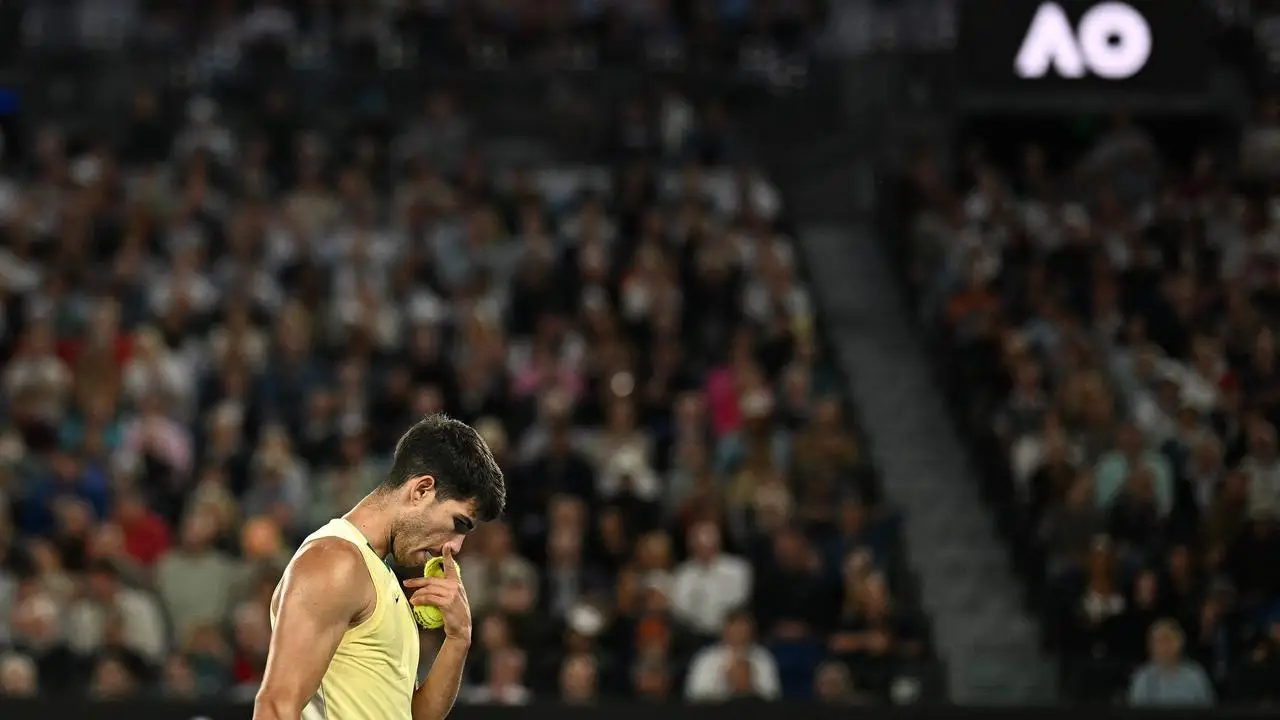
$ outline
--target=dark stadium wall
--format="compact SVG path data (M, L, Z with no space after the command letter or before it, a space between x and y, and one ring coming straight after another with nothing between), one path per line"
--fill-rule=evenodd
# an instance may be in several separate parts
M459 720L652 720L657 714L668 720L776 720L781 717L802 718L806 720L884 720L937 718L941 720L1014 720L1018 718L1041 718L1045 720L1135 720L1157 716L1165 720L1260 718L1267 714L1260 710L1223 709L1190 711L1176 710L1144 711L1119 708L1059 708L1055 709L882 707L779 705L751 702L730 704L657 706L642 704L605 705L590 707L570 707L551 704L520 707L469 706L455 709L451 717ZM49 720L53 718L74 718L78 720L250 720L253 707L243 704L155 701L129 701L114 703L79 701L28 701L0 700L0 716L6 720Z

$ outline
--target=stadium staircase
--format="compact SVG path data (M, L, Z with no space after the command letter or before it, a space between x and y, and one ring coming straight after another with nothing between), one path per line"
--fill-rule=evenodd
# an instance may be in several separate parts
M963 447L951 423L909 310L899 294L892 268L870 226L875 186L869 160L878 139L874 88L857 88L862 101L816 114L808 124L794 113L778 118L778 127L756 126L760 138L787 138L790 142L755 145L801 219L798 241L837 359L849 380L889 502L905 514L905 532L924 607L933 621L935 645L947 668L950 698L955 704L997 706L1050 704L1056 699L1056 670L1041 649L1039 628L1026 609L1023 593Z

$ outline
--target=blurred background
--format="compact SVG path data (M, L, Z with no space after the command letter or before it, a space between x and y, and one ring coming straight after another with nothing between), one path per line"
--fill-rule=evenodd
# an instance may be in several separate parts
M769 704L1259 706L1280 695L1280 326L1280 2L1259 0L0 0L0 697L241 704L252 701L266 656L269 596L297 542L379 483L398 435L421 414L443 411L476 425L508 477L508 514L470 539L462 556L477 629L459 707L713 703L756 713Z

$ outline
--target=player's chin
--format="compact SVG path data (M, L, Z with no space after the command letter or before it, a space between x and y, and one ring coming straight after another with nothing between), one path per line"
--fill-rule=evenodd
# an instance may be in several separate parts
M420 571L430 559L431 555L426 549L409 551L403 554L399 553L395 554L394 562L396 566L408 569L415 568Z

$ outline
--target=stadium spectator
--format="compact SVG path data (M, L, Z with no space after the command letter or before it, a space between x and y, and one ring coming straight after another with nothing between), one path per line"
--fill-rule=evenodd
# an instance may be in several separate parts
M671 688L673 683L670 670L664 662L658 659L643 659L637 664L634 681L635 697L640 700L647 702L660 703L668 702L672 699Z
M199 689L196 676L191 667L184 657L180 655L173 655L167 659L164 667L162 683L162 693L167 698L187 700L193 700L199 696Z
M36 696L39 690L39 681L37 665L27 656L17 653L10 652L0 656L0 697L19 698L28 698Z
M503 649L489 656L486 683L467 692L465 702L476 704L486 704L510 706L527 705L532 699L531 693L521 682L525 666L524 652L514 649Z
M712 524L704 523L690 529L688 545L691 558L675 569L672 604L674 614L695 631L707 636L716 636L731 613L750 599L753 580L751 566L741 558L722 552L719 528Z
M836 662L827 662L820 666L816 674L814 695L819 701L827 704L842 705L856 704L859 700L853 689L850 673L846 665Z
M27 582L23 588L12 612L12 646L25 658L34 664L34 680L48 692L64 692L73 687L79 678L78 664L63 636L64 631L59 622L57 602L33 582Z
M782 640L793 640L812 637L825 623L823 602L827 594L827 583L821 573L821 559L801 530L794 528L783 528L774 536L773 547L761 564L763 571L756 580L752 600L752 609L763 637Z
M598 672L594 661L589 654L575 654L566 658L561 666L560 675L560 700L567 705L592 705L598 700Z
M692 659L685 687L687 699L694 702L721 702L747 695L767 699L777 699L781 694L781 685L776 662L765 648L756 643L754 621L748 612L739 610L732 613L725 620L722 641L703 649Z
M855 674L861 686L878 693L886 693L897 676L898 666L903 660L919 656L923 652L919 631L912 616L894 609L885 578L880 573L855 566L835 624L836 630L829 644L835 656L845 662Z
M1142 666L1133 677L1129 691L1129 705L1137 707L1211 707L1215 700L1213 688L1203 669L1197 664L1182 658L1183 633L1176 623L1166 620L1154 623L1151 628L1151 662Z
M113 701L122 699L134 693L138 685L138 680L130 669L132 664L109 654L97 661L93 668L90 681L90 694L95 700L104 701Z
M160 558L155 571L155 583L158 594L165 606L177 645L185 646L195 629L202 625L219 622L228 616L232 603L232 596L241 575L240 569L231 557L213 546L216 536L215 520L208 512L197 508L185 518L181 530L180 543Z

